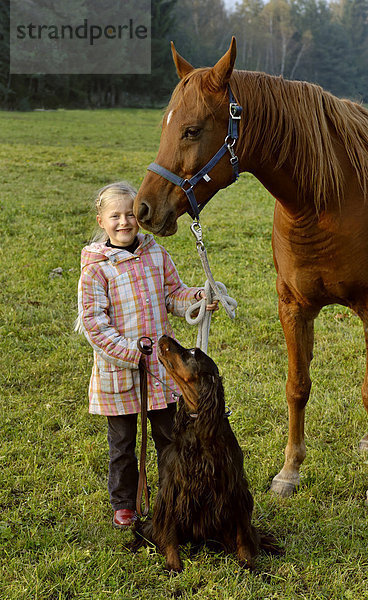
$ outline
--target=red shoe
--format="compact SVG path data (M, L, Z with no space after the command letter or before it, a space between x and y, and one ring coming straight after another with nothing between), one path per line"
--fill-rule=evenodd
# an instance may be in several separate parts
M132 526L137 519L137 515L136 511L129 509L118 509L120 510L114 511L113 524L116 527L123 529Z

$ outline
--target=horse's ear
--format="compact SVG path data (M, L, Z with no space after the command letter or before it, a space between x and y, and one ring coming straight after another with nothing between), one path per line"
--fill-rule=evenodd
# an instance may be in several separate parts
M228 83L232 74L236 58L236 40L233 36L231 42L229 49L224 55L214 66L209 73L209 80L212 88L219 90L226 86Z
M194 67L179 54L176 50L173 42L171 40L171 47L173 59L174 62L176 67L177 73L180 79L182 79L189 73L194 70Z

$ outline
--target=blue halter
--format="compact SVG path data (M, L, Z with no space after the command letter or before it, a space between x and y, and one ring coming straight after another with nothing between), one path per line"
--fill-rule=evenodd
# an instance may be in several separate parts
M238 179L239 173L238 157L235 155L234 146L239 135L238 128L238 123L241 118L242 108L236 101L229 86L228 85L229 97L229 114L228 131L223 145L204 167L189 179L182 178L158 164L154 162L149 165L147 169L161 176L181 188L186 195L191 209L188 213L197 221L199 220L199 214L207 202L212 198L213 194L200 206L199 206L195 196L194 189L195 185L202 179L208 182L211 178L208 174L224 155L228 151L230 154L230 160L233 170L233 179L232 183Z

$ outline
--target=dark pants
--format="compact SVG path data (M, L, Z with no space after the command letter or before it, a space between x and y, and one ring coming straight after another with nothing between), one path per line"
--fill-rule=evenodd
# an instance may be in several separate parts
M138 414L123 415L107 417L108 422L109 466L108 489L113 510L126 509L135 509L138 479L138 467L135 452ZM162 467L162 451L172 440L172 432L173 422L176 411L176 403L170 403L166 409L148 411L148 415L151 425L151 430L157 454L159 474Z

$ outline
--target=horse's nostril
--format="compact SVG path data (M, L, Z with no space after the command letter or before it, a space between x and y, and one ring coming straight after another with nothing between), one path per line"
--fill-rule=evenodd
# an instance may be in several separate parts
M138 215L138 220L142 222L146 222L150 219L152 211L150 206L144 201L142 201L139 207L137 217Z

